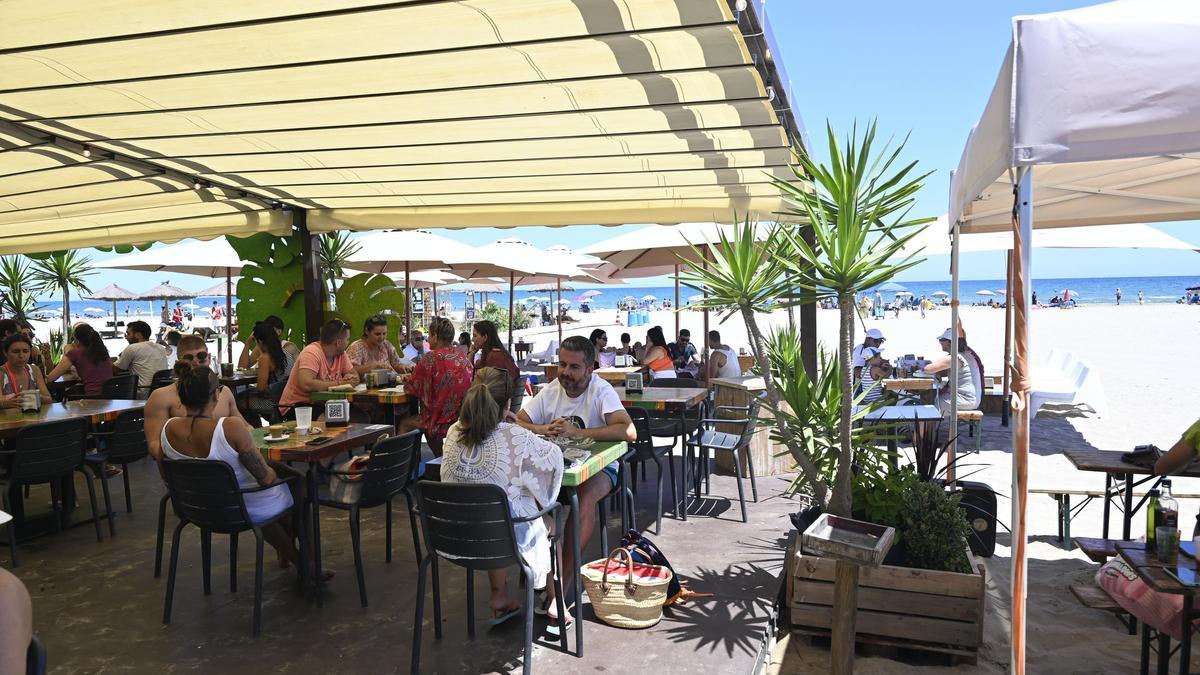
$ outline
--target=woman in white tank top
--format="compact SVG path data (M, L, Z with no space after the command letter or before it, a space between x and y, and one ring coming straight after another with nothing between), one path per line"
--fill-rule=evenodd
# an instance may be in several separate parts
M215 373L207 367L198 367L180 376L176 385L180 399L187 410L187 416L170 418L163 426L160 438L164 461L194 459L224 462L232 468L240 488L252 488L276 483L276 472L262 457L250 435L250 429L244 420L236 417L212 418L222 388ZM261 523L277 516L291 508L295 499L303 498L301 494L294 495L285 484L244 496L248 514L254 522ZM298 566L299 558L290 519L283 518L262 527L264 538L277 550L281 560ZM325 569L325 577L332 578L331 572ZM279 471L287 471L286 467L279 467Z

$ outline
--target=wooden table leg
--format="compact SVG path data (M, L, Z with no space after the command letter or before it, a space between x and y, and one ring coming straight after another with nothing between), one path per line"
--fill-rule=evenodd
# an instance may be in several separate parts
M1133 474L1124 474L1125 485L1124 502L1125 509L1123 521L1123 539L1127 540L1131 539L1131 525L1133 514Z
M831 671L835 675L852 675L854 668L857 598L859 574L859 565L838 559L835 569L835 579L832 628Z

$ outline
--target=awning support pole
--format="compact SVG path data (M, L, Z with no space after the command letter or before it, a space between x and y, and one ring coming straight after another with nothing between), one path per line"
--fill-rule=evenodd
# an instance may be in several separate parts
M514 272L510 270L508 308L508 352L512 355L513 336L514 328L513 324L514 312L514 303L515 287Z
M232 321L231 317L232 311L232 276L230 268L226 268L226 309L225 313L226 323L226 337L228 362L233 364L233 346Z
M947 462L946 480L953 485L955 478L956 444L957 446L958 379L957 375L958 369L960 327L959 304L959 286L960 240L961 236L960 224L956 222L952 228L951 241L951 271L952 283L951 324L952 336L948 376L950 383L950 408L948 437L949 441L946 454Z
M681 316L679 312L680 308L680 285L679 280L680 266L677 262L674 266L674 303L673 308L675 311L675 335L678 336L681 326Z
M318 235L309 234L306 223L306 209L292 207L293 223L301 240L301 256L303 264L303 281L305 312L305 324L306 342L313 342L319 339L321 326L324 322L324 300L325 290L320 268Z
M1015 675L1024 675L1026 636L1027 550L1026 515L1030 421L1029 394L1030 390L1029 369L1030 337L1028 320L1032 274L1033 189L1031 167L1020 167L1017 172L1017 179L1013 250L1013 275L1014 285L1010 298L1014 308L1013 399L1013 479L1011 533L1012 537L1011 578L1011 672Z
M405 260L405 281L404 285L405 291L405 319L403 340L407 342L411 327L411 311L412 297L410 283L410 262Z
M562 297L561 278L556 278L557 294L558 302L556 308L556 312L558 332L558 340L561 345L562 339Z
M1009 407L1011 387L1012 337L1012 318L1014 310L1013 281L1013 253L1011 249L1007 252L1006 261L1006 289L1004 343L1002 387L1001 426L1009 427L1010 417Z

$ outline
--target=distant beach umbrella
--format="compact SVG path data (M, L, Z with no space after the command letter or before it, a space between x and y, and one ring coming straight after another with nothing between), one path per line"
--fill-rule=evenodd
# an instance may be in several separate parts
M1007 291L1005 290L996 290L995 293L997 293L999 295L1007 295Z
M657 297L653 295L648 294L640 298L644 301L653 301L657 300Z
M907 291L906 287L894 282L888 282L879 286L874 289L883 292L900 292Z
M602 291L597 290L593 289L584 292L580 295L583 297L594 297L602 295Z
M984 289L976 292L976 295L983 296L993 296L996 294L989 290Z
M91 316L98 317L104 316L108 313L103 309L95 307L88 307L83 310L83 314L87 316Z
M571 303L571 301L566 299L558 300L558 304L562 306L568 306L573 303Z
M950 294L944 291L939 291L932 293L932 297L941 297L939 298L949 297Z

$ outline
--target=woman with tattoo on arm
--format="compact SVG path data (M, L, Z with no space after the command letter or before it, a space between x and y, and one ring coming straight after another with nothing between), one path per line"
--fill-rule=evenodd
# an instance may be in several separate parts
M206 366L198 365L188 371L183 369L176 384L179 397L187 413L185 417L173 417L163 425L160 440L164 461L191 459L223 461L233 469L239 485L243 489L270 485L277 481L277 474L292 475L293 471L282 465L270 465L265 461L252 440L248 424L241 417L233 416L214 419L213 414L218 404L223 386L214 372ZM303 500L303 481L293 481L294 492L283 485L244 495L248 516L257 523L270 519L291 508L295 500ZM299 555L295 545L295 535L289 519L282 519L263 527L264 538L276 549L282 562L298 565ZM332 571L325 569L326 579L332 578Z

